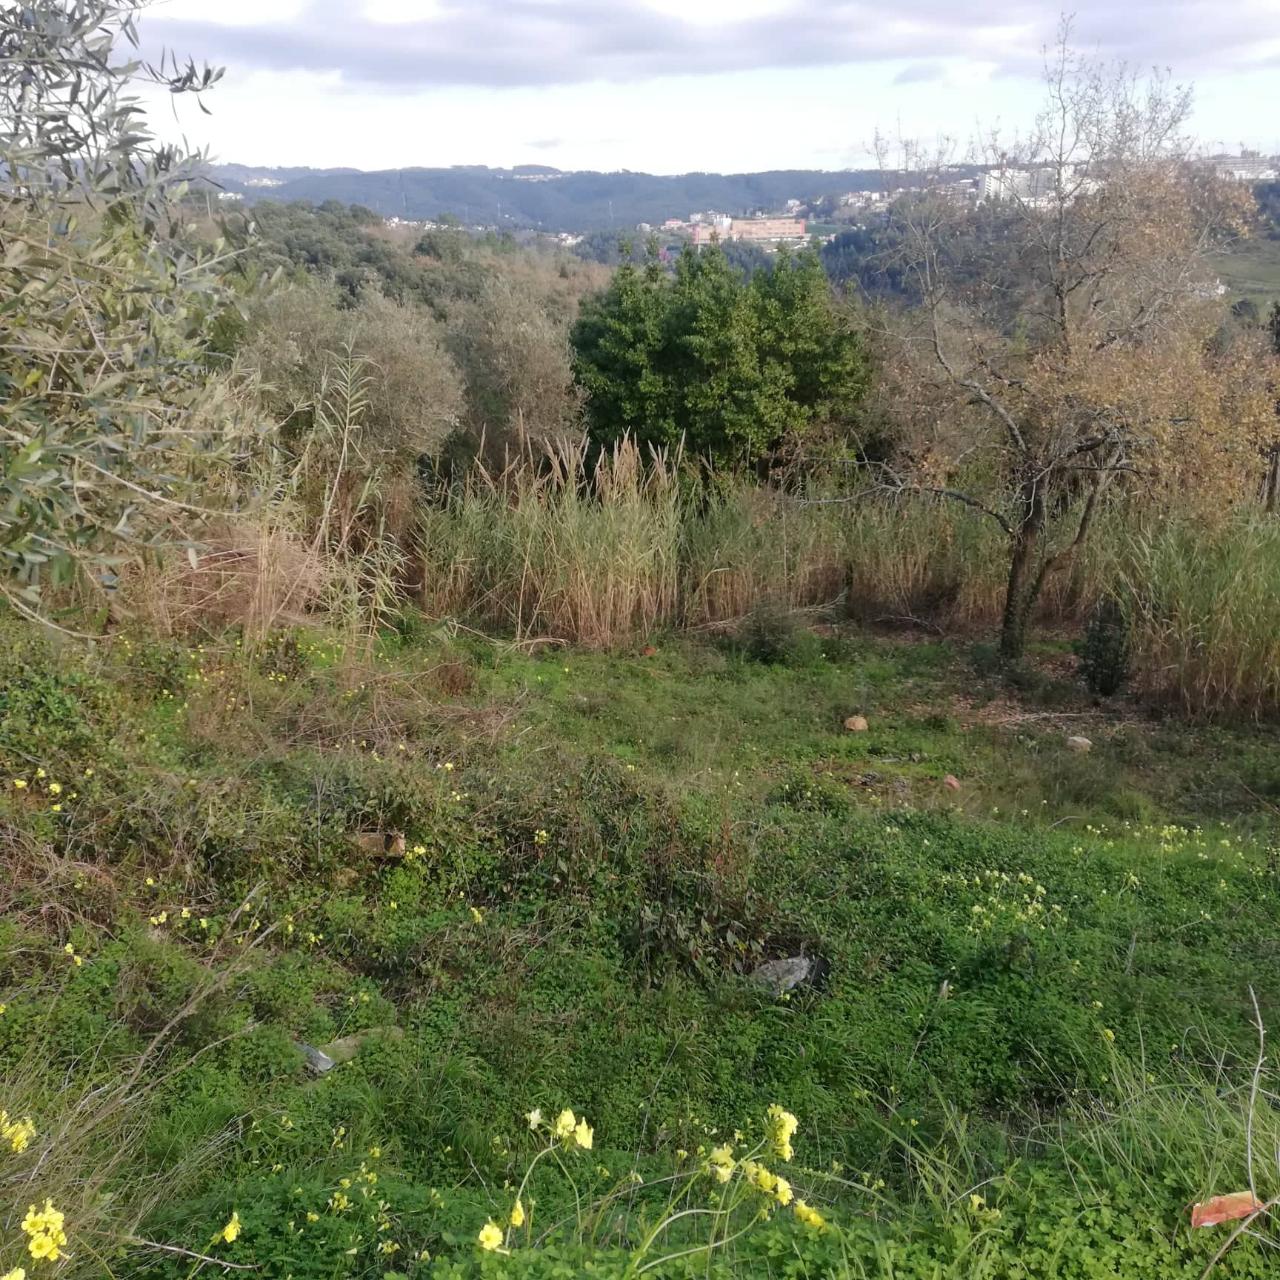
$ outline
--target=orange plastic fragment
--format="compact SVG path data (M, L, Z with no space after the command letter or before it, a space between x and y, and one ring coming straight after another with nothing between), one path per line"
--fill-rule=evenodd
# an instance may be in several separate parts
M1248 1217L1262 1210L1264 1206L1248 1190L1214 1197L1204 1202L1196 1203L1192 1210L1191 1225L1196 1228L1216 1225L1226 1222Z

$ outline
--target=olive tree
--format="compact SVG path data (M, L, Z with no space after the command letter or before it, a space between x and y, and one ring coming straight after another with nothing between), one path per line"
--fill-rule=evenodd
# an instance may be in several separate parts
M222 302L218 277L220 245L199 252L186 246L179 200L200 159L156 143L146 128L134 88L142 81L160 82L175 94L200 94L219 78L215 70L170 62L148 67L132 57L139 4L124 0L26 0L0 4L0 592L23 612L39 611L42 586L64 582L84 565L100 572L140 544L173 535L169 527L212 458L230 449L233 417L212 410L208 369L202 361L208 325Z

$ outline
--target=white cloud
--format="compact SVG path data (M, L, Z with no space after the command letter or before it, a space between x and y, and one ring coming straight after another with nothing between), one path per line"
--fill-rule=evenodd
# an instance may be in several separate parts
M390 25L403 25L437 20L444 13L444 4L439 0L364 0L363 15L374 23Z
M717 27L784 15L795 8L795 0L643 0L645 7L659 14L696 27Z
M876 131L968 139L982 122L1025 123L1035 110L1041 46L1054 36L1060 0L1013 0L981 16L950 0L249 0L173 0L146 12L142 37L229 67L226 80L209 99L212 117L185 110L182 124L226 161L362 167L539 161L567 168L634 168L662 172L840 165L864 160ZM1200 133L1269 148L1280 145L1280 124L1257 104L1277 100L1280 77L1280 4L1275 0L1076 0L1079 47L1140 65L1164 64L1199 81Z
M238 27L292 22L302 17L308 7L308 0L158 0L144 11L148 26L151 22L206 22L223 26Z

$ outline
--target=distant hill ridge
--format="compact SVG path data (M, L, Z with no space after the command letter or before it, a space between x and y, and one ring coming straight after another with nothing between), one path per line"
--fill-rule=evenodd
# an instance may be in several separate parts
M877 190L885 179L878 170L778 170L738 174L693 173L669 176L630 172L563 171L544 165L523 165L508 169L471 166L364 171L353 169L274 168L227 164L212 167L212 178L225 190L242 194L245 199L332 201L363 205L383 215L422 221L453 213L465 223L583 233L605 229L623 229L709 209L737 216L759 211L779 211L792 199L808 202L850 191Z

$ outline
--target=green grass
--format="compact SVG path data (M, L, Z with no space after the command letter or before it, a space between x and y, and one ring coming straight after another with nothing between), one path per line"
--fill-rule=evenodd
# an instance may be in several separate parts
M792 1182L836 1224L818 1236L783 1216L716 1255L726 1275L1198 1275L1221 1239L1187 1232L1187 1202L1245 1184L1243 1120L1255 1036L1250 986L1273 1024L1280 999L1273 953L1280 926L1273 830L1280 778L1273 733L1150 721L1133 705L1097 708L1073 685L1061 645L1045 644L1020 691L988 674L981 651L831 629L709 644L673 639L631 656L514 648L413 626L362 658L323 635L284 637L259 652L115 642L95 654L57 653L15 632L0 669L0 830L8 873L0 899L0 1107L34 1121L42 1137L0 1169L0 1270L21 1260L20 1211L48 1195L67 1207L74 1273L179 1277L199 1263L136 1240L203 1252L235 1208L246 1229L211 1252L271 1276L578 1275L589 1261L616 1275L661 1207L666 1183L617 1194L593 1217L582 1210L631 1175L660 1179L781 1102L801 1119ZM503 1216L533 1148L522 1115L532 1107L590 1116L596 1147L536 1176L539 1231L566 1216L550 1243L515 1259L477 1261L475 1234L489 1215ZM829 969L819 987L772 999L745 976L762 960L805 951ZM359 1055L316 1081L303 1070L295 1040L317 1045L369 1029ZM407 858L370 849L357 833L403 832ZM1264 1274L1256 1245L1232 1250L1225 1274ZM378 1190L339 1212L334 1195L359 1196L362 1161ZM1067 752L1066 733L1092 737L1092 753ZM868 716L868 733L842 729L852 712ZM969 1206L980 1191L998 1217Z
M1214 266L1231 297L1250 298L1256 302L1264 316L1271 303L1280 301L1280 240L1259 236L1244 241L1234 247L1229 254L1220 255L1214 259Z

